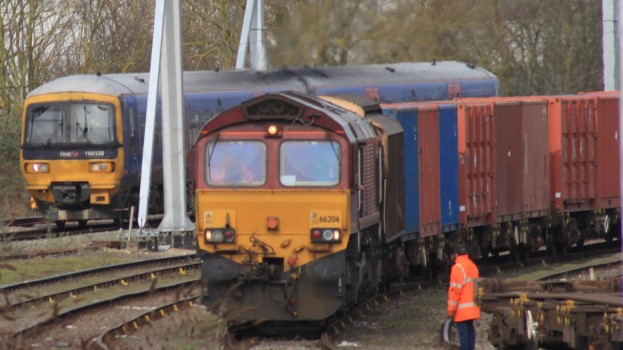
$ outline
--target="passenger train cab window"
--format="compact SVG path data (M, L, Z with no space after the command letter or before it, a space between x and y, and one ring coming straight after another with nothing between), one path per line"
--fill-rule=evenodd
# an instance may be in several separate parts
M93 103L58 103L56 104L41 104L29 106L27 112L25 145L32 146L42 145L46 147L52 145L60 146L69 144L92 145L108 145L115 143L115 114L113 105Z
M279 177L282 185L290 187L305 186L333 186L337 185L339 181L340 149L339 143L332 141L286 141L281 144L280 151L280 162Z
M111 106L95 104L72 104L70 107L70 123L75 126L75 131L71 134L73 142L77 143L84 142L91 144L108 144L113 142L115 133L114 126L114 116Z
M218 141L208 143L206 151L206 180L209 185L216 186L242 186L255 187L263 185L266 181L266 144L256 141L228 141L216 140Z

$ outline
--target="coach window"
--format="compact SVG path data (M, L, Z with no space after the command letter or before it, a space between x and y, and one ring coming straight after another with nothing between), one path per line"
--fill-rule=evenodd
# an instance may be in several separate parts
M226 141L219 140L208 143L205 154L206 174L206 180L209 185L216 186L238 186L255 187L263 185L266 181L266 147L264 143L256 141Z
M333 186L337 185L339 181L340 159L340 146L338 142L332 141L286 141L281 144L280 151L280 180L283 186Z

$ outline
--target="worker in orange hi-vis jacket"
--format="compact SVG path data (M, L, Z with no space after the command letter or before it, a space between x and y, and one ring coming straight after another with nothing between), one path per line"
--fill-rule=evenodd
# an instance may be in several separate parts
M475 333L474 320L480 319L480 309L475 300L477 289L477 280L479 276L478 268L468 256L466 246L460 243L455 245L454 249L455 257L455 263L451 269L448 293L448 315L456 324L459 335L461 350L475 350Z

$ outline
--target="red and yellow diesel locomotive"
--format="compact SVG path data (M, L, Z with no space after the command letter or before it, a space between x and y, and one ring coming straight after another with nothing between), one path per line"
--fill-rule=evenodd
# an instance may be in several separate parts
M216 117L203 126L196 145L196 221L198 249L202 256L203 303L230 320L268 319L273 320L323 320L344 306L356 304L360 295L375 293L382 280L389 277L386 253L387 233L403 229L396 226L404 213L401 196L402 170L400 162L388 161L402 155L402 129L396 121L380 113L377 103L346 108L317 98L291 92L284 92L255 98Z

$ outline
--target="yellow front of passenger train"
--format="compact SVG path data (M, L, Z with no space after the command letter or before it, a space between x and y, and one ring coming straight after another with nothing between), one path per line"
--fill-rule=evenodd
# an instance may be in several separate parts
M86 93L51 93L30 97L25 102L22 133L22 147L20 151L20 165L26 188L33 198L48 205L74 207L111 204L111 198L118 193L120 181L124 174L124 159L121 104L118 97L100 94ZM63 186L77 188L76 195L84 198L69 198L74 191L63 191Z

